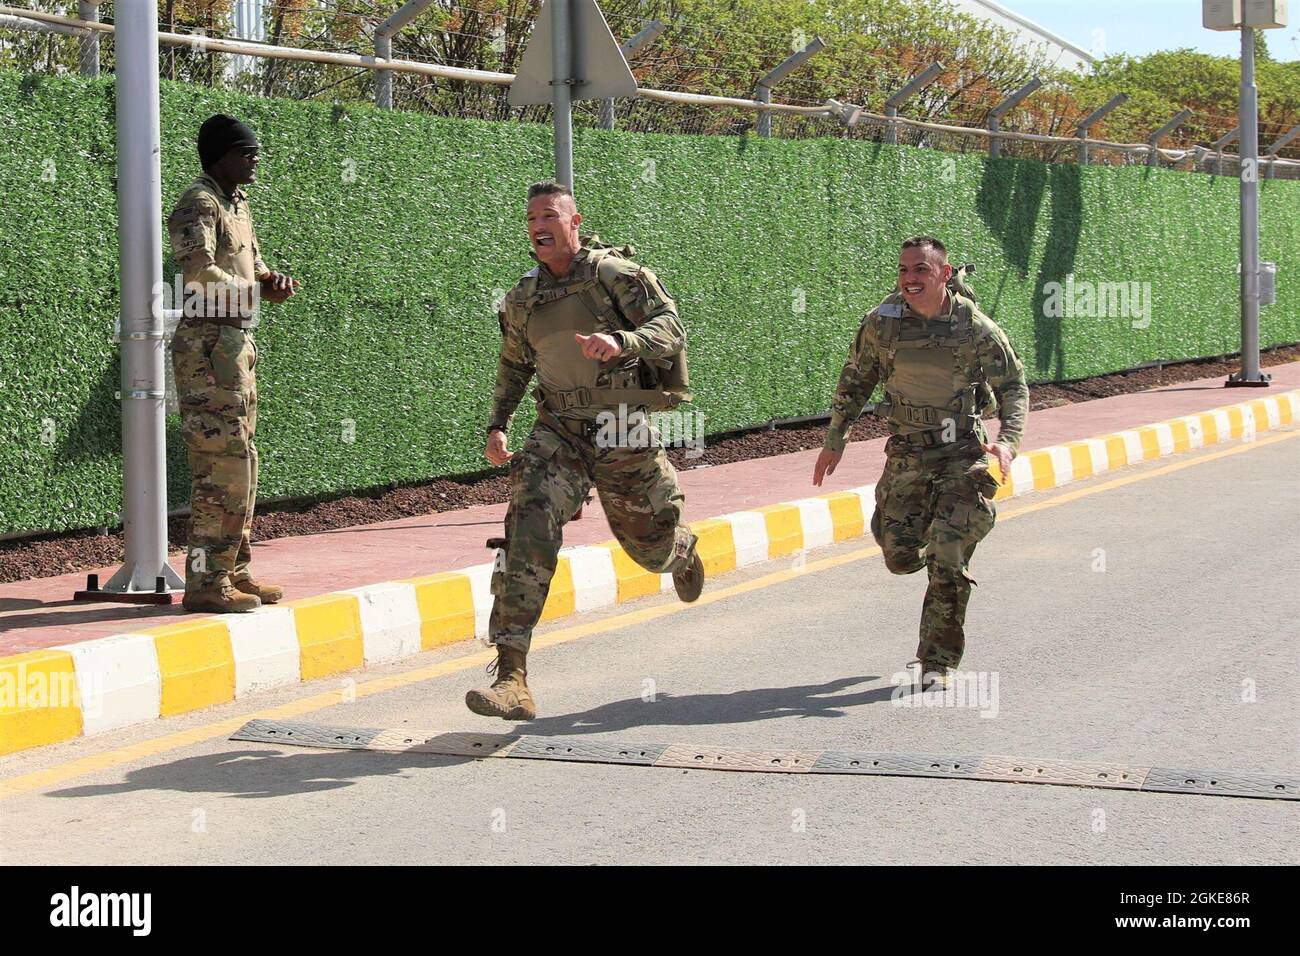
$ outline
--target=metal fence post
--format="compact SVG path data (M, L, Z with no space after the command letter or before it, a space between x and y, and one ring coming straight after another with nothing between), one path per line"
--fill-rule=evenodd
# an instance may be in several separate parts
M1081 142L1078 148L1078 164L1083 165L1088 164L1089 158L1087 139L1092 126L1107 114L1127 101L1131 97L1126 93L1118 93L1078 123L1075 136L1086 142Z
M619 47L625 59L629 60L639 52L654 42L667 28L666 24L658 20L652 20L641 30ZM607 98L601 101L600 120L600 127L609 131L615 128L615 102L613 98Z
M770 104L772 87L796 68L825 47L824 41L820 37L816 37L801 50L788 57L759 80L754 95L756 101ZM757 135L767 137L771 135L771 112L761 110L758 114L756 127Z
M1275 172L1275 162L1279 151L1300 135L1300 125L1297 125L1286 133L1272 144L1268 149L1269 156L1267 178L1274 178Z
M990 112L989 121L989 131L996 133L1000 131L1000 122L1002 117L1043 85L1042 79L1035 77L1000 103ZM998 158L1000 154L1000 137L992 135L989 139L989 153L992 158Z
M902 106L905 101L935 80L942 72L944 68L941 62L935 61L900 89L886 99L884 106L884 114L887 118L892 119L897 116L898 108ZM886 125L884 142L890 144L897 144L897 125L891 122Z
M392 39L394 35L428 7L434 0L410 0L376 27L374 37L375 57L387 60L392 58ZM381 108L392 109L392 70L378 69L376 73L376 105Z
M90 30L80 39L79 68L81 75L88 77L98 77L100 72L99 65L99 35L97 31ZM99 22L99 7L101 0L78 0L78 15L80 19L91 22Z
M1150 148L1147 159L1147 165L1152 167L1159 166L1159 154L1157 149L1159 142L1185 123L1193 115L1189 109L1183 109L1160 128L1152 133L1148 139L1148 144Z

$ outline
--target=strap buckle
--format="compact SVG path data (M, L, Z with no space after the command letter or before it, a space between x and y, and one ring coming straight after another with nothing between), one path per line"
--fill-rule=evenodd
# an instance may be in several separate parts
M570 391L554 393L558 400L560 407L556 411L566 411L574 408L587 407L591 405L591 397L590 390L584 386Z
M916 406L900 405L899 408L909 424L916 424L937 425L941 424L936 410L927 406Z

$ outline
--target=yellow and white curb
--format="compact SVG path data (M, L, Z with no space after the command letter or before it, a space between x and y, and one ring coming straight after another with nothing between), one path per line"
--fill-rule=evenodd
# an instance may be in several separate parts
M189 619L141 631L0 658L0 755L205 708L279 686L338 674L488 634L491 562L464 569L346 590L261 609L250 614ZM1300 389L1096 438L1035 450L1016 459L996 498L1014 497L1196 448L1241 439L1300 420ZM874 509L874 484L692 522L708 577L867 534ZM541 619L547 621L673 589L671 575L644 571L613 542L563 549Z

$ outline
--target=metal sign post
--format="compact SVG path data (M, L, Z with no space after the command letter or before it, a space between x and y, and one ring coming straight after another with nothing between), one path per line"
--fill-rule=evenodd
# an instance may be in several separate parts
M572 190L574 185L572 166L572 92L571 85L574 81L571 43L570 0L550 0L550 7L552 35L552 77L551 81L554 135L555 180Z
M162 289L161 185L157 9L150 3L123 4L116 7L116 109L120 279L121 399L123 470L124 563L101 591L92 576L85 591L76 592L77 599L129 601L139 603L173 603L175 595L170 589L183 587L183 581L167 563L164 403L165 397L163 318L156 292Z
M572 148L572 101L583 99L600 99L636 96L638 88L625 57L594 0L546 0L540 11L508 96L510 107L550 104L554 111L555 179L573 189Z

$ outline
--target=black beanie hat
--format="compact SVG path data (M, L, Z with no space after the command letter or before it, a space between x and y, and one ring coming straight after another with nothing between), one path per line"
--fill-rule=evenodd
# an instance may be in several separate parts
M252 129L231 116L224 114L216 114L205 121L200 127L197 144L201 165L205 169L219 161L230 149L238 147L257 148L259 144Z

